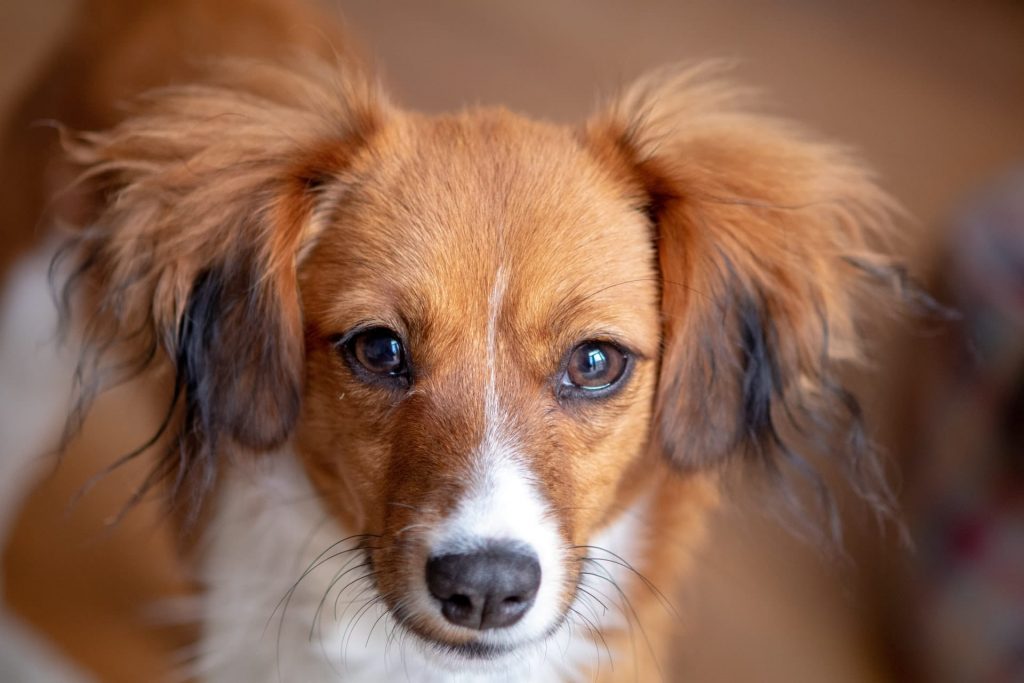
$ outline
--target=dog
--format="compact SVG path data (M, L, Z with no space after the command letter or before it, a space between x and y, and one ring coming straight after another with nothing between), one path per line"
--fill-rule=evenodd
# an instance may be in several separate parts
M201 630L188 674L209 681L653 680L662 677L679 615L669 592L687 576L720 492L720 471L733 460L767 472L806 471L802 432L845 464L853 487L884 511L891 499L863 431L860 409L838 370L864 357L859 314L889 306L894 204L852 154L791 124L751 110L744 93L711 68L669 68L647 75L578 127L550 125L492 107L426 117L393 104L332 20L303 5L277 1L133 3L95 0L52 68L59 75L88 45L98 52L76 64L69 96L30 99L23 118L57 120L61 147L14 149L4 160L33 159L11 184L12 262L28 259L45 198L75 180L55 201L81 227L64 241L54 262L72 335L82 344L71 430L104 387L143 374L166 375L166 418L155 436L125 458L156 452L156 466L134 498L157 489L197 557ZM184 25L187 45L167 39ZM136 94L128 112L113 105Z

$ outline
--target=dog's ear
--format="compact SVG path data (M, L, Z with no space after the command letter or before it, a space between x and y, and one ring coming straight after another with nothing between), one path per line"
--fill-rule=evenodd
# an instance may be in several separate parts
M851 432L822 450L842 449L855 485L883 508L889 499L884 480L861 431L860 407L836 376L837 361L858 360L863 354L857 316L884 313L887 291L879 287L877 273L887 272L886 249L894 203L875 185L867 171L844 150L811 137L786 122L748 112L743 105L749 94L709 77L708 69L677 69L642 79L612 106L587 124L586 143L632 185L637 205L650 214L663 282L664 347L657 403L656 436L670 460L682 469L717 463L734 454L749 454L776 471L784 461L807 472L791 437L801 431L835 440L828 427L839 425Z
M266 451L288 439L299 412L303 380L304 336L296 272L301 255L315 241L343 171L381 123L385 107L368 82L354 77L340 78L326 66L310 64L297 68L238 63L221 65L211 85L172 88L149 95L138 112L110 131L77 136L68 143L73 159L86 166L86 176L104 189L93 224L71 240L78 267L66 286L77 291L88 281L94 312L86 327L85 344L93 362L115 349L124 375L143 371L162 350L175 367L175 388L170 423L176 437L156 476L211 484L218 456L231 450ZM83 400L86 405L95 386L87 385Z

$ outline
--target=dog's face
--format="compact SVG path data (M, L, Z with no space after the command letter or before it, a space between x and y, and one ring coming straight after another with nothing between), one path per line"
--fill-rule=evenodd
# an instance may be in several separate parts
M581 547L657 477L654 457L684 472L718 464L734 453L749 454L771 470L800 461L784 427L818 426L845 410L859 429L857 404L835 379L833 361L857 356L856 303L865 272L884 272L886 266L870 247L874 234L888 227L887 200L860 166L830 146L810 140L789 126L741 111L730 89L687 71L644 80L614 105L578 129L535 123L502 111L481 110L434 119L401 112L382 102L362 81L341 79L323 66L307 71L247 66L229 73L225 86L165 91L146 113L72 146L75 156L112 185L95 227L78 240L83 272L96 277L101 314L86 334L96 350L121 342L141 370L162 346L175 366L181 413L172 447L157 472L200 501L209 493L225 461L291 449L342 529L374 537L367 550L377 591L406 630L460 658L496 658L544 638L563 620L577 589ZM846 459L862 482L873 477L855 437Z
M529 122L498 110L437 119L402 119L383 126L346 170L344 198L329 216L298 272L307 332L305 398L297 429L297 449L312 477L348 529L377 534L372 555L377 585L407 627L435 642L498 650L541 639L560 622L573 595L581 546L616 506L625 478L647 447L661 339L658 271L651 222L636 200L571 130Z

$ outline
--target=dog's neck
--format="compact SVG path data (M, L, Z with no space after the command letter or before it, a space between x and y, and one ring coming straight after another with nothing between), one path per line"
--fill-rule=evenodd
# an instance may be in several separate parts
M612 667L616 654L608 649L596 631L626 627L625 606L610 581L624 585L626 569L613 565L595 570L609 575L592 579L586 594L582 591L570 610L570 616L550 639L498 665L482 660L477 666L448 662L445 653L432 652L396 625L368 578L370 567L358 543L373 544L373 539L349 538L352 532L340 529L311 486L292 452L283 452L265 458L257 465L235 473L225 484L205 540L201 576L206 590L203 602L203 631L195 674L204 680L223 682L345 681L558 681L594 678L593 666ZM642 499L595 539L593 544L628 559L648 504Z

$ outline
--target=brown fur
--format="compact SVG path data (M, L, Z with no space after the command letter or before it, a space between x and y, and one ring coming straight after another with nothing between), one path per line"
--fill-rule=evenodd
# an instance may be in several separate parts
M681 469L699 469L736 453L752 456L773 473L791 465L822 488L797 451L792 432L816 435L826 450L849 447L838 455L853 485L882 512L888 512L893 501L865 437L857 400L842 386L835 371L841 363L862 361L862 340L856 317L871 296L873 314L884 316L889 305L878 277L894 272L886 253L892 240L891 217L899 209L848 151L810 136L792 124L748 111L749 93L715 76L721 67L710 65L691 70L667 69L640 80L610 110L589 123L586 136L619 168L644 188L658 231L660 268L663 280L662 308L666 326L657 433L669 458Z
M83 329L94 350L128 355L127 374L170 366L176 379L168 452L149 483L168 478L178 499L192 509L204 502L233 457L258 457L291 439L317 490L345 528L382 536L371 555L382 595L396 609L427 550L401 531L414 521L445 514L459 497L472 452L482 437L489 297L500 275L508 279L496 331L498 354L493 370L515 433L568 545L577 549L642 493L653 496L657 537L636 569L659 586L677 581L700 537L701 519L715 498L715 467L736 452L752 452L772 470L800 462L786 429L824 429L843 410L857 435L859 409L834 377L835 362L858 359L857 303L881 237L888 232L891 203L849 155L774 119L747 112L735 89L702 70L672 70L647 78L578 130L532 122L501 110L475 110L430 118L389 105L357 64L309 59L287 63L233 62L211 71L187 71L194 83L152 92L137 110L104 132L75 136L68 145L98 201L97 222L74 239L72 289L93 282L97 313ZM622 390L600 401L569 403L558 400L551 384L568 349L593 337L614 340L630 351L635 365ZM406 339L416 372L412 391L402 394L358 381L337 353L338 336L367 322L392 327ZM605 633L623 658L632 654L645 677L656 673L673 621L640 579L627 589L652 648L626 647L627 633ZM888 495L860 446L846 455L857 485L884 505ZM465 643L472 634L414 614L405 626L439 642ZM566 607L574 594L577 563L562 596Z

